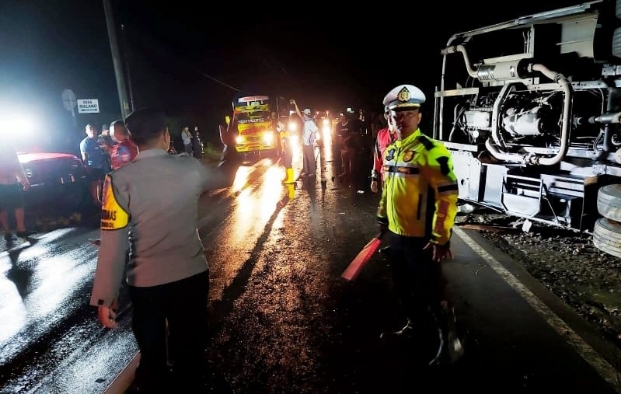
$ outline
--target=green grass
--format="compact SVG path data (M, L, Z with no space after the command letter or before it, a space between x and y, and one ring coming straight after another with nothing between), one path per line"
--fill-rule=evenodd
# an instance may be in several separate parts
M209 160L217 161L220 160L221 152L222 152L222 148L211 143L207 142L204 146L203 158Z

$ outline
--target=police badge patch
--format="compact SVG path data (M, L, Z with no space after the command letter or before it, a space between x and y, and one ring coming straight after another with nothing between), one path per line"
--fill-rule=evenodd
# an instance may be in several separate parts
M407 87L403 87L399 92L397 97L400 102L408 102L410 99L410 93Z
M390 149L388 152L388 153L385 160L390 161L392 161L394 158L396 150L394 149Z
M112 177L108 174L105 179L104 188L104 192L102 204L101 222L100 226L101 230L116 230L124 228L129 224L129 215L118 203L112 187Z
M403 161L406 162L410 162L412 160L414 156L414 152L412 151L408 151L404 154L403 159Z

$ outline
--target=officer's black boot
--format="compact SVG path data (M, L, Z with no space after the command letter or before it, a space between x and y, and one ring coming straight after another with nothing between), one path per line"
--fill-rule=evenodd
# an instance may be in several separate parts
M414 335L414 325L412 319L408 318L405 326L400 329L396 331L386 331L381 333L380 336L381 339L389 341L391 340L408 339L412 338Z
M457 334L456 327L456 320L453 307L445 304L435 308L431 308L431 312L436 320L438 329L437 331L439 342L438 352L435 356L429 363L430 366L449 365L454 363L460 359L464 354L464 348Z

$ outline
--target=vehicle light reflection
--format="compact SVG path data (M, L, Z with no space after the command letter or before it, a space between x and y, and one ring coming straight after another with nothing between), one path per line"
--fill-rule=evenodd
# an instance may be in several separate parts
M231 187L231 193L234 194L241 192L241 191L247 183L249 174L250 174L251 167L241 165L238 169L236 173L235 178Z
M263 184L261 189L260 206L259 211L262 212L262 219L268 220L273 212L273 208L280 199L281 197L283 187L282 182L285 176L285 172L283 166L271 166L267 171L263 180Z
M3 278L0 282L0 298L4 304L0 310L0 320L2 323L0 333L0 344L1 344L7 341L14 335L18 333L23 327L26 322L27 311L20 295L14 283L7 279Z
M293 160L295 160L301 158L302 152L302 144L299 135L295 134L295 135L290 136L290 142L292 153Z
M265 225L270 219L279 201L282 197L282 181L285 175L283 167L270 160L263 160L260 166L247 167L242 171L238 170L238 175L235 180L242 183L236 195L237 207L234 215L233 224L232 243L240 247L246 247L245 243L262 233Z
M321 159L322 163L329 162L333 161L332 136L332 130L330 126L324 126L322 132L323 130L323 149L321 153Z
M46 327L64 317L52 314L71 292L65 289L83 284L86 277L92 275L95 266L91 264L82 264L86 261L84 250L80 249L74 257L55 257L49 253L48 244L75 229L60 229L51 232L39 238L37 244L23 250L19 257L23 265L31 265L37 268L19 273L30 276L27 291L19 286L24 285L11 281L7 275L14 267L7 253L0 253L0 270L4 275L0 280L0 342L0 346L3 350L1 359L9 357L11 353L20 351L25 342L18 341L12 341L11 338L20 332L28 322L39 319L42 324L38 324L37 329L41 331ZM95 258L97 254L93 253L91 258Z

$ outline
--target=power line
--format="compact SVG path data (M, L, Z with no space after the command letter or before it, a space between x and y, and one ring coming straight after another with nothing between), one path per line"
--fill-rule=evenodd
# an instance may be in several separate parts
M193 65L194 70L205 77L206 77L224 86L229 88L234 91L238 92L241 90L238 88L236 88L209 75L201 70L200 70L194 66Z
M146 49L157 53L160 55L170 56L170 52L174 52L170 47L164 48L165 45L161 45L161 40L156 43L152 36L148 35L142 30L140 33L141 38L140 42L147 47ZM181 61L180 63L187 68L191 69L202 76L207 78L223 86L236 92L241 90L217 78L198 68L194 65L190 64L186 61ZM129 44L133 48L137 48L133 45ZM126 26L128 24L123 24Z

